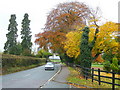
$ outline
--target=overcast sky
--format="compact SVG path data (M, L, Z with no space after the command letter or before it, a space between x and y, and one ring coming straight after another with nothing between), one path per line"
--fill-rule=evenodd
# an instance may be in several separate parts
M16 20L18 24L18 34L20 33L21 29L21 22L25 13L27 13L29 14L29 18L31 21L30 26L32 33L32 42L34 42L35 38L35 34L42 32L41 28L44 28L44 25L46 21L47 16L49 12L50 11L57 6L57 4L65 2L76 1L83 2L89 6L89 7L94 8L99 7L101 10L102 20L101 22L103 23L107 21L119 22L118 21L118 1L120 0L1 0L0 3L0 52L4 50L4 43L5 43L7 39L6 40L6 35L8 32L7 30L8 28L10 16L12 14L16 14L17 19ZM19 35L18 40L19 41L21 41ZM34 47L32 48L38 47L34 45Z

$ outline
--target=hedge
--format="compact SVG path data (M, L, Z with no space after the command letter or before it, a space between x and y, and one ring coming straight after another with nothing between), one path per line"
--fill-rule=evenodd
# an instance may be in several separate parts
M23 66L27 66L35 64L44 63L45 63L46 59L44 58L37 58L33 57L21 56L14 55L2 54L2 68L7 67L16 67L17 66L18 67Z

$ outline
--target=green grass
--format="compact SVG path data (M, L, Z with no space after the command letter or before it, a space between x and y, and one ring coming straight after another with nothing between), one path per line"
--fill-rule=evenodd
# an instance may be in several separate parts
M29 69L39 66L44 65L46 63L42 63L35 65L31 65L24 67L26 66L20 67L12 67L6 68L2 68L2 74L0 74L0 75L4 75L17 72Z
M91 79L89 79L87 80L83 78L80 76L79 72L78 72L72 68L70 67L69 66L70 73L69 77L67 79L68 82L77 83L78 84L87 86L95 88L112 88L112 85L104 83L100 83L102 84L100 86L97 81L94 81L93 84ZM110 80L108 79L100 78L105 81L110 82ZM96 79L98 78L96 77L95 77ZM117 82L117 81L116 80L116 82ZM117 86L116 85L116 87L117 87Z
M49 61L56 62L61 62L61 60L57 59L52 59Z
M93 67L103 68L103 65L97 64L92 64L92 68Z

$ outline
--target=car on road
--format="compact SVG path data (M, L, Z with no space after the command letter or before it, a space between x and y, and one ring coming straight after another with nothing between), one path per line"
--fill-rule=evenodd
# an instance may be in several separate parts
M54 70L55 68L55 66L53 62L47 62L45 66L45 70Z

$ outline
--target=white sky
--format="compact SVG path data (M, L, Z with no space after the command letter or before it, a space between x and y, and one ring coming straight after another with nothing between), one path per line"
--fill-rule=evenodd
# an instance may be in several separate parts
M101 22L111 21L116 22L118 22L118 1L120 0L1 0L0 3L0 52L3 51L4 51L4 43L5 43L7 39L6 40L6 35L8 32L7 30L8 28L10 16L12 14L16 14L17 19L16 20L18 24L18 34L20 34L21 28L21 24L24 14L27 13L29 14L29 18L31 21L30 26L32 33L32 42L36 41L35 40L35 34L42 32L41 28L44 28L44 25L46 21L47 15L52 9L53 8L57 6L57 4L65 2L74 1L84 2L92 8L100 7L99 8L101 9L102 15L101 13L102 17L103 17ZM20 40L20 35L18 38L19 42ZM33 48L37 47L35 46L35 44Z

